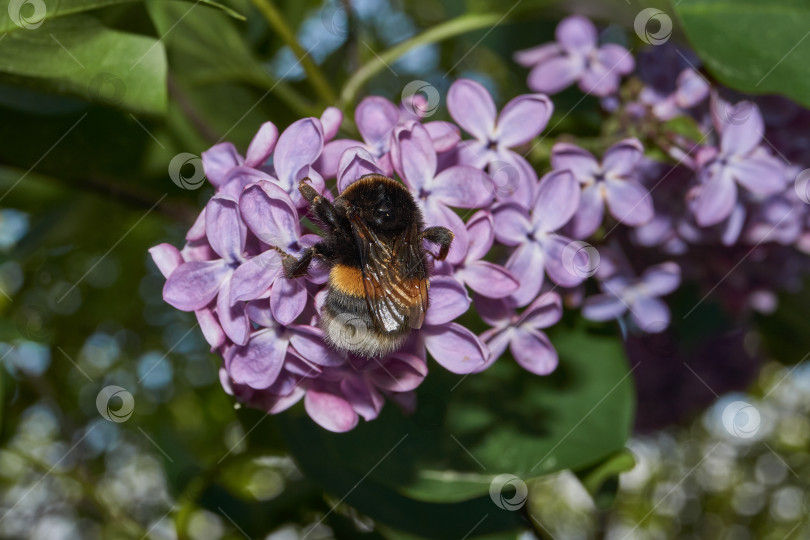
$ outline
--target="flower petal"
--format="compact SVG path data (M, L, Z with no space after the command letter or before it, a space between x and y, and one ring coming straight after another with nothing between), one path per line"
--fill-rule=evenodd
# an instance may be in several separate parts
M495 327L487 330L481 334L480 339L486 344L490 351L490 358L488 362L491 364L502 356L508 347L515 333L515 328L508 326L506 327Z
M580 78L578 86L584 92L599 97L605 97L617 91L620 80L620 75L614 70L612 70L598 62L590 63L590 68L585 70Z
M605 321L618 318L627 311L627 306L616 296L609 294L598 294L589 297L584 300L582 310L582 316L593 321Z
M490 211L482 210L474 214L467 222L468 240L468 248L466 260L473 261L481 259L488 253L492 246L494 239L494 220Z
M247 229L239 214L239 209L235 200L218 197L213 197L206 206L206 227L207 237L212 249L221 257L229 262L240 261L246 244Z
M216 145L202 153L201 157L204 171L208 179L214 186L219 187L225 183L227 173L232 168L242 164L243 160L232 143L225 142Z
M394 160L394 164L403 181L412 189L417 190L427 185L435 177L437 166L437 158L429 134L421 125L415 124L411 130L404 129L397 132L396 140L397 144L396 156Z
M528 49L515 52L513 56L515 62L524 67L531 67L537 64L541 63L554 56L559 56L561 52L560 46L555 42L551 42Z
M567 52L575 52L581 54L585 54L596 48L597 40L597 33L596 28L590 20L583 16L577 15L573 15L567 17L560 22L556 28L555 33L556 40Z
M605 182L607 204L611 214L619 221L629 226L637 226L647 223L653 219L654 213L652 197L642 185L633 180L620 180L608 178Z
M278 323L285 326L291 324L303 311L306 306L307 294L306 287L302 284L303 278L289 279L283 278L276 280L270 295L270 306L273 316Z
M525 306L535 299L540 290L544 280L544 267L545 259L543 251L536 242L527 242L516 249L507 262L506 267L520 283L518 290L509 297L519 306Z
M764 133L764 122L758 106L751 102L745 101L733 105L720 101L716 101L717 107L720 111L720 119L722 126L720 148L722 153L736 155L746 154L753 150L761 141Z
M605 173L610 175L624 177L636 171L640 160L643 156L643 148L639 140L634 138L629 138L618 142L610 147L605 153L603 157L602 167Z
M470 263L463 269L462 274L465 283L472 289L483 296L494 298L504 298L509 296L518 290L520 283L510 272L501 266L486 261L478 260Z
M616 44L608 43L601 46L597 53L597 61L609 71L620 75L624 75L632 72L635 68L635 60L632 54L625 48Z
M244 262L235 270L231 280L230 293L232 302L256 300L266 293L281 274L282 268L281 256L276 250L269 250Z
M754 194L766 196L778 193L785 189L785 173L783 163L770 156L766 157L753 157L732 163L728 166L731 174L739 183Z
M582 76L584 69L584 64L581 58L560 55L548 59L537 65L530 71L527 82L528 87L535 92L540 92L548 94L554 94L568 87L576 81Z
M305 409L311 418L322 427L333 432L346 432L351 430L358 424L358 415L347 400L334 394L313 389L309 389L304 398Z
M428 226L440 225L449 228L454 235L454 237L447 257L447 261L457 265L466 258L468 240L467 231L464 223L460 217L451 209L435 200L429 200L427 204L423 206L423 211L426 222Z
M454 123L443 121L434 121L423 124L432 139L434 148L437 153L445 152L451 150L460 142L461 138L459 129Z
M167 279L174 270L184 262L179 250L173 245L166 243L162 243L154 246L148 250L152 258L162 275Z
M496 206L493 211L493 216L495 227L495 236L498 242L510 246L521 244L527 240L527 236L531 232L532 228L528 213L525 209L516 203L512 202Z
M547 328L557 323L562 318L562 302L559 294L553 291L549 291L540 295L531 305L526 308L518 320L518 324L531 328Z
M357 106L355 113L355 122L365 142L377 151L378 155L387 150L394 129L399 119L399 112L397 107L387 99L377 96L371 96L363 99Z
M546 375L554 371L558 364L558 354L544 332L537 330L529 330L521 329L515 333L510 345L510 349L516 362L529 372L539 375Z
M376 174L383 175L382 171L377 164L373 156L364 147L352 147L345 150L340 159L339 163L337 176L338 184L338 191L342 193L351 184L363 176L369 174Z
M216 297L222 283L227 277L231 270L225 261L220 260L206 262L200 261L187 262L179 266L166 281L163 290L163 300L181 311L192 311L204 308Z
M335 178L338 171L340 157L346 149L357 146L365 146L364 142L348 139L336 139L325 144L322 153L314 163L313 166L324 178Z
M258 389L265 389L274 383L282 369L289 341L283 339L273 330L263 330L252 335L247 346L230 348L227 358L227 371L235 383L242 384Z
M334 367L341 365L345 363L345 359L326 346L323 333L319 328L306 325L293 325L288 328L290 343L297 353L304 359L319 366Z
M204 337L213 350L225 344L226 336L211 308L205 308L200 310L194 311Z
M428 367L424 360L415 355L399 352L386 359L377 361L378 366L366 372L369 379L376 387L389 391L400 392L410 391L418 387L424 379L428 372Z
M535 190L538 180L533 167L520 155L510 150L501 149L493 160L489 162L488 171L492 180L496 198L501 201L515 202L526 208L530 207L535 195Z
M450 323L444 325L423 327L422 332L427 350L434 359L447 370L459 374L471 373L485 365L489 357L488 348L468 329L456 323Z
M371 387L362 377L350 377L340 381L340 387L341 391L354 410L367 421L374 420L378 415L384 403L383 397L376 389Z
M341 125L343 118L343 114L341 110L335 107L327 107L321 115L320 119L324 135L324 141L331 141L336 135Z
M278 130L272 122L264 122L252 140L247 151L245 161L245 166L257 168L265 164L265 163L272 153L278 138Z
M238 345L245 345L249 339L250 325L246 312L246 306L245 302L231 302L230 289L232 276L230 274L222 283L217 300L217 317L222 328L225 333L231 341Z
M478 139L484 141L488 140L495 127L496 115L496 109L494 101L485 87L479 83L469 79L459 79L450 86L447 96L447 105L450 115L460 127Z
M239 201L242 218L253 233L264 243L285 250L297 242L300 232L299 217L294 205L287 192L277 185L271 182L259 182L246 187Z
M435 276L430 280L429 297L430 301L424 324L437 325L449 322L466 312L471 304L471 300L464 286L450 276Z
M575 238L586 238L592 235L599 228L602 223L604 215L604 202L602 194L602 186L597 183L589 186L581 192L580 200L580 204L570 224L568 229Z
M588 275L588 262L581 263L578 259L574 260L577 254L588 255L580 250L581 242L576 242L567 237L555 234L544 238L541 241L545 255L545 269L552 281L563 287L572 287L580 284Z
M296 175L303 167L310 165L319 157L324 145L323 131L319 120L315 118L305 118L292 123L279 137L274 153L273 164L279 179L283 186L292 183L297 180Z
M737 199L737 191L736 184L728 175L720 173L716 175L700 187L694 206L695 218L699 226L705 227L717 224L729 216L733 209Z
M552 147L551 162L553 169L569 169L580 184L592 180L601 170L600 164L590 152L573 144L567 143L557 143Z
M653 333L657 333L662 331L669 326L671 316L669 308L663 301L656 298L644 297L640 297L632 304L631 315L633 320L640 329L646 332Z
M668 262L653 266L645 270L641 277L641 282L643 283L644 291L651 296L663 296L674 292L680 284L681 280L681 273L679 265L673 262Z
M578 209L580 198L580 187L571 172L567 170L551 171L542 178L538 187L535 201L533 207L532 222L543 231L556 231L569 221Z
M493 136L500 145L507 148L517 146L528 142L544 130L553 111L553 104L546 95L539 94L521 95L509 101L502 110L498 119Z
M437 175L430 184L430 196L447 205L460 208L479 208L492 204L494 191L491 177L479 169L462 165L458 165L446 169Z

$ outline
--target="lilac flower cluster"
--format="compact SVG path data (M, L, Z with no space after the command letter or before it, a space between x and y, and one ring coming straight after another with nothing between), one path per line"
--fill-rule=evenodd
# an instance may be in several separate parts
M222 385L239 400L274 414L303 399L308 414L323 427L338 432L352 429L361 417L369 421L378 415L386 396L408 410L414 408L414 390L427 375L427 353L443 367L460 375L485 370L509 345L519 365L536 374L549 374L557 365L557 353L542 330L558 321L562 312L560 295L543 284L543 267L554 284L571 287L585 278L567 270L561 255L571 240L556 234L575 214L578 189L573 175L552 175L539 182L533 169L515 148L528 143L544 129L552 113L552 104L544 94L519 95L498 113L490 94L478 83L463 79L452 85L447 100L453 122L423 122L412 102L398 107L380 96L363 99L354 113L361 140L336 138L342 115L336 108L327 109L320 118L304 118L280 133L271 122L263 125L242 157L231 143L218 144L201 155L206 174L216 191L189 232L182 250L163 243L150 251L165 278L164 300L179 310L193 311L210 346L223 357ZM441 225L453 231L455 237L446 260L436 262L430 281L430 302L424 324L400 350L383 359L360 358L329 348L318 325L326 288L327 268L316 260L307 276L288 280L281 269L284 254L296 255L319 239L304 223L309 210L297 187L303 178L330 200L359 178L370 173L398 177L413 194L428 226ZM473 305L493 327L480 336L455 320ZM513 252L503 266L489 254L506 249ZM472 136L463 142L459 126ZM515 309L530 305L518 315Z
M447 90L446 105L452 121L424 121L418 95L397 106L383 97L365 97L353 113L360 138L337 138L343 115L330 107L319 118L300 119L281 133L270 121L261 127L243 157L230 142L218 144L201 155L206 174L216 191L188 233L182 250L164 243L149 250L166 280L163 299L177 309L194 312L206 340L223 359L222 386L240 401L275 414L302 400L309 415L326 430L345 431L378 415L387 397L408 411L415 407L415 389L428 373L427 353L446 370L460 374L482 372L509 350L520 367L540 376L555 370L558 356L544 330L560 321L564 301L592 320L624 319L637 332L659 332L670 324L670 310L661 298L677 290L683 277L711 287L725 270L743 267L725 287L757 308L772 306L772 288L795 281L804 265L793 254L810 250L807 178L794 191L792 180L808 161L810 146L798 132L808 113L782 101L741 101L734 105L694 67L693 57L667 46L651 47L636 59L621 45L599 44L595 26L576 15L560 22L556 42L517 53L517 62L531 68L528 85L538 93L516 96L499 110L486 88L473 80L459 79ZM319 240L308 220L310 208L297 189L302 178L330 201L366 173L396 177L411 191L429 226L447 226L455 236L446 260L434 261L430 284L430 302L423 327L414 331L403 348L383 359L366 359L336 351L327 345L319 325L329 269L317 259L306 276L288 279L281 268L285 253L296 256ZM532 141L546 128L554 110L548 95L577 82L582 91L600 97L609 119L600 158L571 141L555 143L541 178L527 159ZM489 328L478 336L458 318L472 309ZM672 127L685 118L698 140ZM779 261L778 271L761 267L765 260Z
M770 313L776 306L775 290L800 287L801 277L809 268L804 254L810 252L809 190L810 142L804 129L810 113L784 98L740 96L707 79L693 53L670 44L645 47L634 62L628 51L614 44L599 45L595 26L584 17L574 16L564 19L557 28L557 42L516 53L517 62L531 69L528 81L530 88L552 94L576 82L582 90L600 98L607 117L601 139L615 141L599 160L578 145L560 142L552 147L551 164L554 171L570 171L581 185L579 208L564 231L573 238L590 241L600 250L601 262L594 275L603 293L584 298L582 294L568 296L573 305L581 305L583 316L596 321L626 317L638 330L655 333L670 325L669 308L658 298L676 290L682 279L698 284L707 296L712 293L735 316L742 317L752 309ZM645 156L638 139L651 151ZM629 75L623 86L620 78Z

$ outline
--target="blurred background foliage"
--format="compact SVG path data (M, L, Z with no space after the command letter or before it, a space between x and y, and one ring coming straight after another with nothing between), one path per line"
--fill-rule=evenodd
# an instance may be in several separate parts
M511 61L511 52L551 40L555 24L566 12L584 13L606 28L602 37L636 48L633 20L642 7L658 6L676 19L675 38L696 48L712 77L742 92L779 92L808 105L808 79L800 75L810 59L809 11L800 0L727 2L683 0L677 3L608 1L381 0L272 2L268 0L2 0L0 23L0 536L14 538L472 538L704 537L797 539L810 535L807 494L810 472L810 373L804 365L808 298L784 298L777 313L744 328L724 319L710 302L665 334L623 342L615 325L581 325L573 315L550 334L563 361L549 378L529 377L507 361L484 374L462 378L435 368L419 391L418 412L408 418L389 405L380 419L345 435L327 434L296 408L276 418L236 407L219 385L217 360L209 353L192 317L162 304L162 279L145 250L164 240L177 245L211 190L184 191L169 179L168 164L179 153L199 154L215 143L230 139L243 151L260 124L271 119L279 128L336 104L347 113L342 130L355 134L351 112L360 97L376 93L397 102L406 83L423 79L444 94L454 78L471 77L485 84L499 104L525 91L525 72ZM599 141L603 121L597 101L572 89L555 96L554 126L531 159L543 171L551 144L562 133ZM515 474L529 483L529 503L519 512L500 510L487 495L491 480L501 472ZM736 398L756 403L763 420L756 438L730 437L718 415ZM135 395L134 414L121 424L101 418L95 402L101 388L117 384ZM695 303L697 292L685 291L675 304L673 321Z

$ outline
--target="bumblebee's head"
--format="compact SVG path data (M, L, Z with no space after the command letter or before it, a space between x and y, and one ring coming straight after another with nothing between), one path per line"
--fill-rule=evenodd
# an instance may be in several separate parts
M375 231L386 234L397 234L409 229L415 221L419 219L420 212L413 197L404 185L392 179L378 175L368 175L359 180L346 189L342 195L348 208L349 212L356 215Z

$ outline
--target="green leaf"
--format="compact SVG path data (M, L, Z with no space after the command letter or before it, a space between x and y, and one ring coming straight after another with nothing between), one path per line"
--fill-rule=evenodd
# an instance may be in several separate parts
M597 465L576 473L581 482L593 499L597 507L603 509L611 506L618 488L618 478L620 474L631 470L635 465L635 458L629 450L623 449Z
M810 42L808 30L810 26L810 4L803 0L683 0L675 3L675 9L690 42L711 73L724 84L741 91L755 94L772 93L783 94L810 107L810 80L805 75L810 58Z
M501 474L513 474L525 480L563 469L580 470L597 464L623 448L631 430L634 407L634 393L622 343L618 338L599 335L582 330L558 329L551 336L560 356L560 366L551 376L539 377L522 370L511 359L504 357L484 373L462 379L435 368L420 388L416 415L406 416L390 404L383 411L379 419L371 423L363 423L350 433L338 435L322 430L298 410L281 415L285 436L296 458L321 460L356 480L368 474L369 479L411 498L431 502L459 502L488 493L492 479ZM390 451L389 455L371 471L371 466ZM403 437L401 443L391 452L392 446Z
M48 21L47 31L35 30L19 31L6 34L0 45L0 71L30 79L40 87L71 94L108 105L119 106L138 112L160 114L164 112L167 104L165 51L161 42L151 37L127 33L107 28L93 18L82 14Z
M120 4L137 2L142 0L61 0L44 2L44 7L41 11L31 2L23 2L19 0L8 1L9 9L0 9L0 33L4 33L28 29L32 30L40 28L47 33L50 29L49 22L57 18ZM199 3L216 8L239 20L245 20L244 16L229 7L214 0L200 0ZM196 2L196 0L184 0L188 2Z

